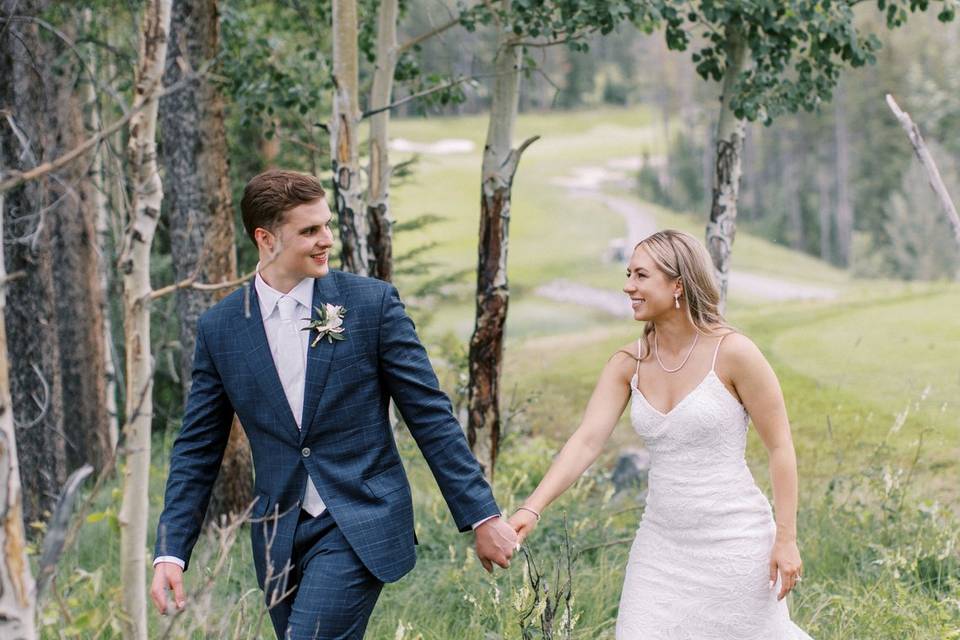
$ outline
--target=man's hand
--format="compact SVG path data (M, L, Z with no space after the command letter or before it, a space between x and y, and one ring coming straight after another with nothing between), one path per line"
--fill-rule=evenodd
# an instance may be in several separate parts
M186 599L183 587L183 571L176 563L158 562L154 568L154 575L151 587L151 597L160 615L167 615L167 589L173 589L174 601L178 610L183 608L186 603Z
M492 572L494 562L503 568L509 567L510 561L517 546L517 537L514 529L498 516L486 521L475 529L476 543L476 553L483 566L488 572Z

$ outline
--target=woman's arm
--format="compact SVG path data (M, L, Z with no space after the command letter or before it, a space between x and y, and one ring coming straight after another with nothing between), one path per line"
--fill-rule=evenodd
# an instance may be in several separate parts
M792 589L802 570L802 565L797 548L797 528L798 482L796 457L782 391L775 373L763 355L753 342L738 333L728 337L725 362L730 378L754 425L768 453L769 470L772 483L776 524L776 537L771 560L771 582L776 580L778 570L783 578L779 599Z
M588 403L584 416L578 428L565 444L536 489L522 505L539 514L576 481L596 459L613 431L630 396L629 380L636 362L627 354L618 351L605 366ZM536 527L536 518L530 511L520 510L510 518L521 542Z

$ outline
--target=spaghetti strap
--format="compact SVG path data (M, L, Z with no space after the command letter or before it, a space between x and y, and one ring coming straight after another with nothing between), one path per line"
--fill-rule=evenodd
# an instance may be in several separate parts
M641 346L643 338L641 336L637 342L638 349L637 362L635 371L635 375L637 380L637 386L639 383L639 370L641 351Z
M720 346L724 338L730 334L725 334L721 336L715 349L711 366L711 371L715 371L715 366Z

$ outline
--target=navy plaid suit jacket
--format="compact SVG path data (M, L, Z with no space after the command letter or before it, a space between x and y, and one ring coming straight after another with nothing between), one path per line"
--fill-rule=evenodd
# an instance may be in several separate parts
M267 591L285 586L281 577L289 557L308 473L334 520L365 566L380 580L391 583L411 570L415 562L415 540L411 492L388 421L388 400L392 396L435 477L459 530L468 532L473 524L500 511L443 392L394 286L377 280L333 270L315 281L313 303L342 305L346 310L344 341L330 343L325 339L308 349L302 427L299 431L278 377L265 334L255 287L232 293L199 318L191 388L180 432L173 446L163 512L159 518L156 554L176 556L188 563L200 530L231 427L232 415L236 412L250 442L255 469L255 502L251 532L259 586L272 575Z

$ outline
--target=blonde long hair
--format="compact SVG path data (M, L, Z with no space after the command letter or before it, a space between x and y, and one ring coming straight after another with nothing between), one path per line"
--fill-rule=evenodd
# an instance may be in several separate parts
M672 280L678 278L682 281L687 316L700 334L712 334L718 329L725 329L729 332L736 331L725 320L720 310L720 290L716 282L711 258L705 246L690 234L677 230L667 229L653 233L634 246L634 253L642 247L648 252L659 270ZM639 360L644 360L652 353L651 336L655 328L653 322L647 321L644 326L642 344L646 347L638 354Z

